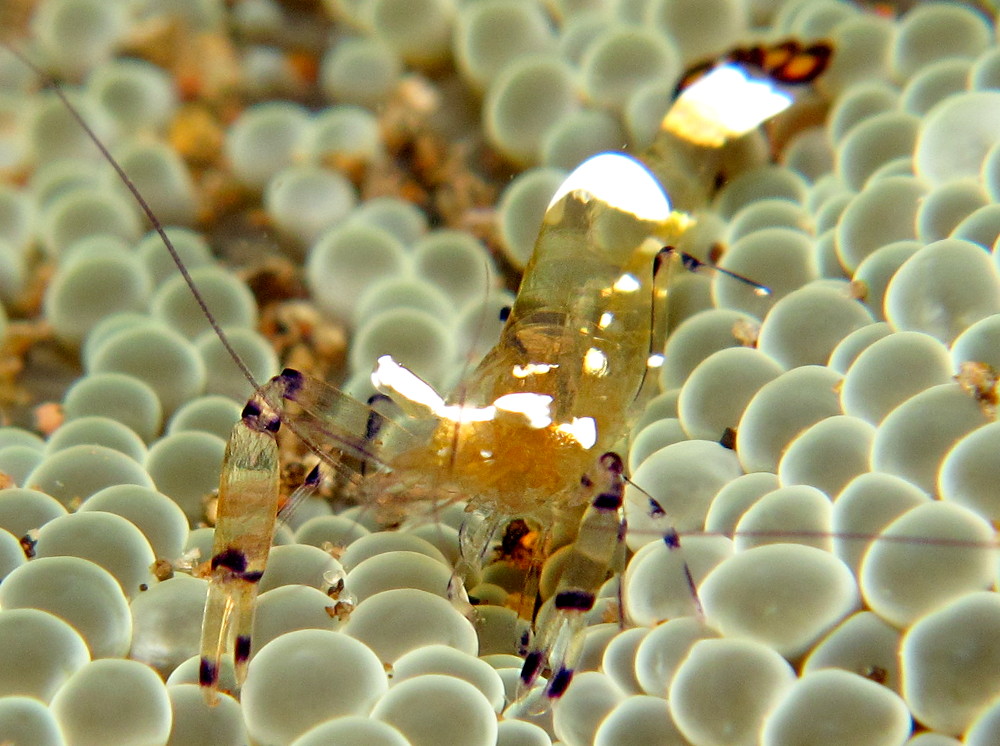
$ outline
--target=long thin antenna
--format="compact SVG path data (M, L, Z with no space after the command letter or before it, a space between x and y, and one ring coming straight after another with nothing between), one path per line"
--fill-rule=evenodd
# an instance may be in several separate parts
M37 75L58 97L104 158L112 167L121 181L127 188L154 229L158 234L210 326L239 370L258 396L270 406L280 421L303 442L313 454L336 470L339 466L315 441L306 429L289 416L279 402L272 401L270 387L265 388L260 384L234 347L209 308L205 299L161 223L144 197L63 90L55 79L8 42L0 39L0 43ZM356 449L358 444L345 442L332 433L326 433L326 440ZM381 463L373 454L364 454L369 461ZM318 475L310 475L312 481ZM308 485L311 489L316 485Z
M189 271L151 207L136 186L65 93L58 82L20 51L6 42L1 42L14 55L39 76L61 101L102 155L115 171L122 182L130 192L151 225L158 234L208 322L231 358L255 391L261 393L261 386L237 352L212 313Z
M773 294L772 289L745 276L716 265L705 262L690 254L668 246L662 249L656 257L657 261L661 254L676 253L680 258L683 266L688 270L694 273L701 269L711 270L743 283L752 288L755 294L762 296L768 296Z

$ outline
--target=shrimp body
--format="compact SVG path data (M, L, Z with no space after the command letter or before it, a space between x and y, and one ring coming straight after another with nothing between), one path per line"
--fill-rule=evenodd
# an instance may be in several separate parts
M603 154L590 159L567 180L569 191L555 199L547 211L532 259L499 340L453 397L454 403L439 407L438 422L428 442L394 456L390 464L395 473L421 475L446 483L472 507L503 516L525 514L550 503L567 504L578 491L581 477L620 439L635 409L651 350L662 343L660 325L651 324L657 299L652 260L665 241L680 234L664 194L651 173L635 160L620 154ZM628 184L631 199L621 199L622 184ZM637 213L646 202L656 206ZM402 392L386 389L397 399Z

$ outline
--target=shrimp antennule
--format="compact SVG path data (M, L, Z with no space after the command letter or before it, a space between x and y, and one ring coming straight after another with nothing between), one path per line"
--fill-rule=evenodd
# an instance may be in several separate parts
M683 267L692 273L704 269L711 270L743 283L751 287L757 295L767 296L772 294L771 288L746 276L724 268L716 264L710 264L699 259L690 253L678 250L671 246L666 246L659 252L654 260L654 274L658 267L662 256L674 254L679 256Z

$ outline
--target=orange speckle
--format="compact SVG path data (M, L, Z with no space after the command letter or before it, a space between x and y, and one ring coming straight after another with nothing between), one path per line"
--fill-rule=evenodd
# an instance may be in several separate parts
M759 324L746 320L742 319L737 321L733 324L732 331L734 339L744 346L749 347L756 347L760 329Z
M980 405L984 413L990 417L995 417L997 408L1000 403L1000 393L998 393L998 383L1000 383L1000 372L985 362L967 361L961 364L959 372L954 378L966 393L970 394Z
M170 144L185 160L196 163L210 163L217 158L223 147L224 133L222 126L216 118L206 107L196 104L187 104L179 110L170 126L169 139Z
M288 53L287 58L287 62L299 80L303 83L311 85L317 81L319 73L319 63L314 54L304 51L293 51Z
M151 571L158 580L162 581L172 578L174 574L174 567L169 561L162 559L157 559L150 568Z
M50 435L63 424L65 418L63 410L60 404L52 402L48 402L38 405L34 410L35 427L38 431L47 436Z

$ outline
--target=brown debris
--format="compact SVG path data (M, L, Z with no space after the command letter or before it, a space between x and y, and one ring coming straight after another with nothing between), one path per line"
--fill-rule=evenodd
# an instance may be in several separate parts
M959 371L955 378L964 391L969 394L979 403L984 414L992 419L996 417L997 407L1000 402L1000 392L998 392L998 382L1000 382L1000 371L985 362L967 361L961 364Z

